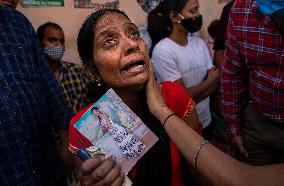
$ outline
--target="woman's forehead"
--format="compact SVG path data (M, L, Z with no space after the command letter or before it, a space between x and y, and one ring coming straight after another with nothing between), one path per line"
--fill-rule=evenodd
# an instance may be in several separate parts
M94 28L95 30L93 31L97 32L101 30L103 30L109 28L113 28L122 26L126 23L131 23L131 21L126 17L123 14L115 12L109 12L102 16L98 21L95 27Z

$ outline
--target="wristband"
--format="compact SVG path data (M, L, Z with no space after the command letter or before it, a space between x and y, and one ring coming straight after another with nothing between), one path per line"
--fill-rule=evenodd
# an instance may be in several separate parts
M170 114L165 118L165 119L163 123L163 129L165 126L166 122L170 117L175 116L177 115L174 113Z

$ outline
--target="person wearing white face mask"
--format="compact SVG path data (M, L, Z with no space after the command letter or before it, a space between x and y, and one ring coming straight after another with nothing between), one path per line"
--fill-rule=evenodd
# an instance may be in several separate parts
M46 55L51 68L53 72L55 77L60 84L64 92L66 98L69 104L70 108L72 108L73 112L76 113L82 108L83 108L84 104L87 100L87 91L86 89L87 79L83 77L82 70L79 66L73 63L67 62L62 60L65 50L65 39L64 34L62 29L57 23L48 22L38 27L37 34L41 43L44 48L44 52Z

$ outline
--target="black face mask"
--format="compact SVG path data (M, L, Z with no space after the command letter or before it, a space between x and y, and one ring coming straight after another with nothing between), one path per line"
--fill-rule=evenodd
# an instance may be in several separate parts
M180 24L189 32L192 33L194 33L200 30L202 26L203 18L202 20L202 15L201 15L197 17L193 20L193 18L185 18L179 14L178 14L179 16L183 18L183 19Z

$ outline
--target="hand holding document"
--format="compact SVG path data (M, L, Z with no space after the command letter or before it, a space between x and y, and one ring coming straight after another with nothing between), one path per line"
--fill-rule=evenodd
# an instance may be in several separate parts
M126 175L143 155L158 141L158 138L142 121L118 96L111 88L95 103L88 108L75 123L72 127L73 127L77 130L73 133L71 129L70 135L70 139L76 138L76 140L69 140L74 143L70 145L70 150L78 155L84 160L89 158L97 154L104 154L106 158L110 156L113 156L121 167L121 172ZM79 131L80 135L74 133Z

